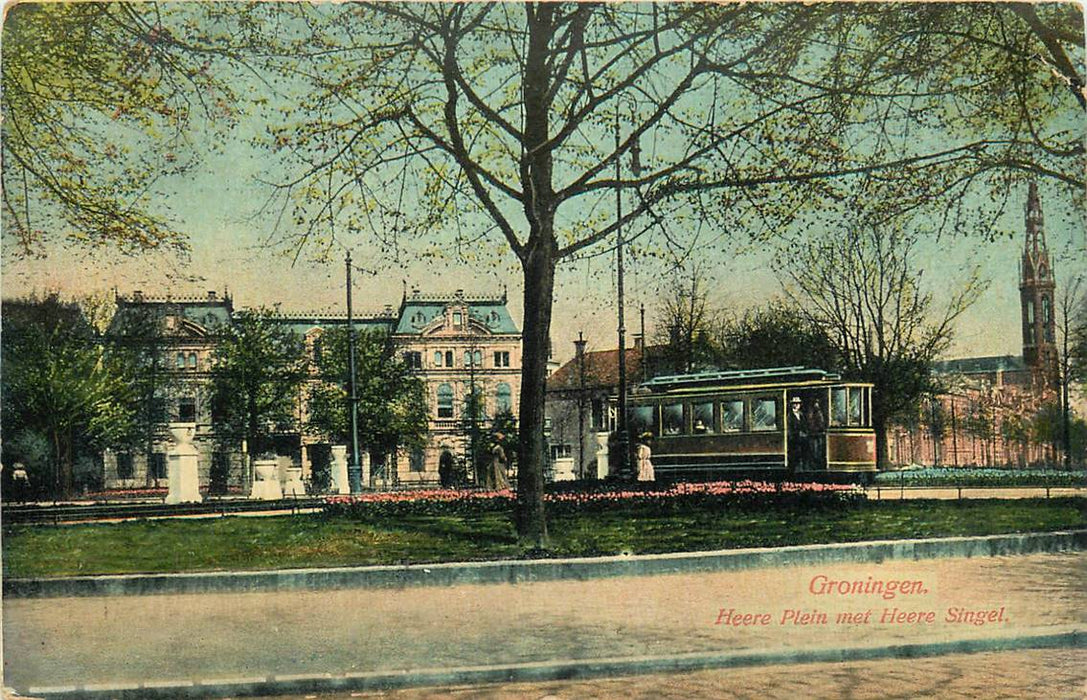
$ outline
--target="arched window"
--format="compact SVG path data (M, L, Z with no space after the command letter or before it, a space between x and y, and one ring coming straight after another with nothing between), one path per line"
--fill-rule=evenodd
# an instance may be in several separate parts
M506 383L499 383L496 389L495 409L497 413L510 411L512 406L512 394L510 385Z
M1050 299L1046 296L1042 296L1043 323L1047 325L1051 322L1051 310Z
M442 351L434 351L434 367L442 367Z
M185 369L185 357L184 353L179 352L176 356L176 369Z
M437 418L453 418L453 390L450 384L441 384L437 389Z
M188 365L190 369L196 369L198 365L198 358L196 352L190 352L188 359Z

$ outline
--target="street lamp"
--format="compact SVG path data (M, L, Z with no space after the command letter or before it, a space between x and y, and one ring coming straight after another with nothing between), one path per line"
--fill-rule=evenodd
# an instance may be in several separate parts
M627 413L627 378L626 367L624 273L623 255L622 198L621 176L622 170L620 150L621 143L620 130L620 111L617 107L615 125L615 161L617 226L616 230L617 242L616 247L618 327L618 365L619 381L617 444L618 465L616 470L621 479L633 479L633 474L631 468ZM632 162L632 173L636 178L641 172L640 148L636 139L631 148Z
M349 368L349 411L351 432L350 437L350 460L348 466L348 479L351 494L356 494L362 491L362 478L358 439L358 399L356 385L355 337L352 310L351 253L347 250L346 257L346 285L348 348Z

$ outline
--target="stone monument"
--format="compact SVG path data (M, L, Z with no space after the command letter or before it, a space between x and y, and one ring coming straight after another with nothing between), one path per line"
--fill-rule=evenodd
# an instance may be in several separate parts
M174 442L168 453L168 493L165 500L166 504L189 503L197 503L202 501L199 486L198 464L199 452L192 442L195 436L196 423L169 423L169 430Z
M331 447L331 471L332 489L334 493L341 494L350 494L350 486L348 477L347 456L346 457L347 447L342 445L336 445Z
M250 498L256 500L280 500L284 497L278 476L278 461L274 458L270 459L259 459L253 461L254 473L254 481Z

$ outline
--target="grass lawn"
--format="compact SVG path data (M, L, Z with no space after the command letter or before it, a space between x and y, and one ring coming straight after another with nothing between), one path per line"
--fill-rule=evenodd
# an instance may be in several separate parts
M46 577L95 574L321 567L517 558L523 556L509 513L482 510L476 514L354 518L316 514L269 517L229 517L203 520L164 520L60 526L24 525L5 527L3 542L4 575L8 577ZM811 510L784 508L753 510L689 508L664 515L637 503L601 512L581 512L552 516L549 525L553 556L574 556L691 551L871 540L1047 531L1087 527L1087 500L1081 498L945 501L916 500L872 502Z

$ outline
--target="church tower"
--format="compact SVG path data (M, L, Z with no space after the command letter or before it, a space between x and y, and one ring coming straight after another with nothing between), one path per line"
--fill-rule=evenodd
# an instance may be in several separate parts
M1026 239L1020 269L1020 283L1023 349L1023 357L1026 364L1041 373L1048 379L1054 378L1059 363L1055 337L1054 279L1046 243L1043 218L1036 183L1030 182L1026 209Z

